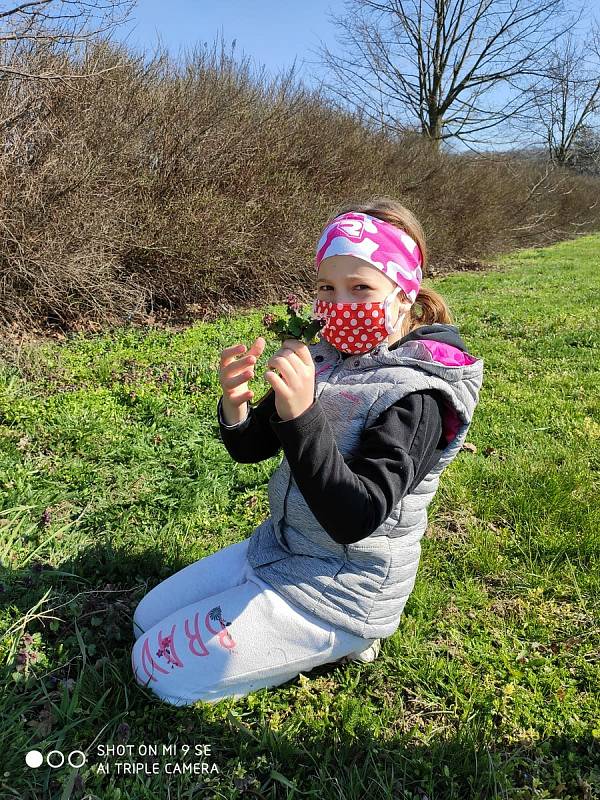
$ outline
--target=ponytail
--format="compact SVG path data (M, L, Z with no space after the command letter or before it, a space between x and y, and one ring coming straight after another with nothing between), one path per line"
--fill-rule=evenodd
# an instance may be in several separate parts
M415 302L409 311L405 319L407 327L403 334L404 335L418 327L425 325L430 325L436 323L444 323L453 324L454 322L451 312L443 297L439 293L432 289L421 285Z

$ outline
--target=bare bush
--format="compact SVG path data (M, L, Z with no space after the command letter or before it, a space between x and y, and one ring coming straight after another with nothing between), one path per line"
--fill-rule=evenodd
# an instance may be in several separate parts
M417 213L426 229L432 266L458 257L487 258L512 247L549 242L598 228L598 180L509 156L460 156L435 152L414 134L394 138L368 130L357 115L336 109L319 90L309 90L295 79L293 69L269 81L251 74L247 61L238 63L216 44L210 52L195 48L182 63L174 63L164 51L134 56L123 47L106 40L87 44L80 58L69 60L69 72L100 72L86 81L28 81L15 76L0 84L0 164L2 187L0 202L0 324L36 328L46 320L70 329L82 325L145 321L148 313L183 311L192 304L206 319L229 310L278 301L292 291L310 298L314 276L314 251L323 221L339 203L383 193L398 198ZM65 68L65 52L45 44L30 53L32 71L52 71ZM16 102L27 109L13 119Z

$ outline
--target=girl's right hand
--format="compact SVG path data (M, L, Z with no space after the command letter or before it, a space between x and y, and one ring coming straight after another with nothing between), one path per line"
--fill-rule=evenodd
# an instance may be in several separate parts
M265 339L259 335L245 355L241 356L247 348L243 343L232 346L223 350L220 357L219 378L223 393L223 407L231 412L230 417L255 395L248 387L248 380L254 377L254 365L264 350L266 343Z

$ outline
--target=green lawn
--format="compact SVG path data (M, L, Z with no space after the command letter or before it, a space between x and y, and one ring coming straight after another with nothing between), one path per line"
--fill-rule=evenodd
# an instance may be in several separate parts
M0 366L0 661L2 665L0 785L1 798L301 798L600 798L600 693L599 552L600 378L599 271L600 234L503 257L501 271L456 274L425 282L445 295L471 352L484 358L484 384L468 439L477 451L463 450L444 474L432 505L416 584L395 634L386 641L375 665L323 666L276 689L263 689L241 700L177 709L162 703L136 684L130 671L131 613L143 594L173 571L246 536L268 515L267 481L279 458L254 465L235 464L220 441L216 416L219 353L226 345L255 340L265 310L176 333L123 329L22 350L18 366ZM165 763L187 759L158 756L159 774L116 775L116 758L100 758L98 747L117 744L210 745L218 773L166 775ZM89 762L80 769L25 766L26 751L86 750ZM252 387L260 394L268 388L259 376L278 345L274 339L261 359ZM109 764L109 774L99 773L97 762Z

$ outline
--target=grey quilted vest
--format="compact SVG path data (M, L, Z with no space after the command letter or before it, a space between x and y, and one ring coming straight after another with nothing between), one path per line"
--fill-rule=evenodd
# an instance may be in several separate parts
M315 396L322 404L342 456L350 456L355 452L363 429L375 421L381 413L408 393L426 389L440 390L448 407L449 423L456 434L444 450L441 459L412 492L402 498L386 520L369 536L353 544L345 545L335 542L312 514L293 477L285 456L272 474L268 486L271 515L253 531L250 537L247 558L257 574L288 600L318 617L364 638L388 637L398 628L402 611L414 586L421 552L420 540L427 528L427 509L436 492L441 474L459 452L467 434L478 399L483 376L483 359L476 358L472 364L449 366L433 358L432 353L418 340L410 340L390 350L385 342L364 354L351 355L344 359L339 351L323 339L309 347L315 364Z

